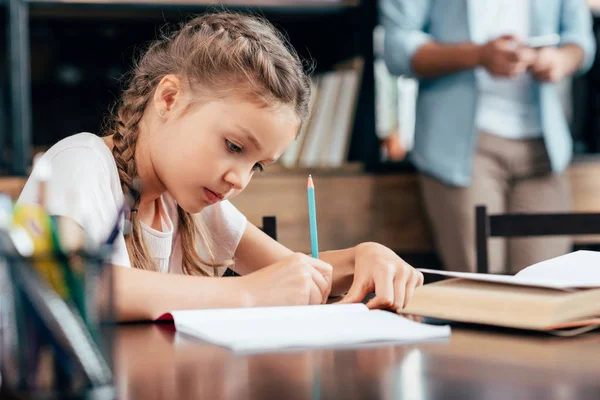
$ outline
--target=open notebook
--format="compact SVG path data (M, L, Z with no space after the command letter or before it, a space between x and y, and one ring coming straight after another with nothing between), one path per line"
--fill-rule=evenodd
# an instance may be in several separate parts
M421 269L422 272L447 276L454 278L425 285L417 289L406 308L401 312L453 321L476 323L534 330L547 331L565 336L578 334L600 326L600 252L586 251L579 251L538 263L526 268L514 276L451 272Z
M174 311L161 317L160 320L173 319L178 332L193 336L214 344L229 348L237 352L258 352L278 350L323 347L342 347L363 344L399 344L448 338L451 329L447 326L431 326L414 322L394 313L378 310L370 310L363 304L326 305L266 307L226 309L192 310Z

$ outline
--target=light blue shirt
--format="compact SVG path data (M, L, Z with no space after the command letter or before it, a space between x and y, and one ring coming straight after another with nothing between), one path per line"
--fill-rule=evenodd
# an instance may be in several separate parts
M510 78L493 76L484 67L477 67L476 72L478 91L478 108L476 116L476 126L479 131L510 139L523 139L541 137L542 131L539 104L536 98L535 81L532 73L524 72L515 77ZM529 31L530 19L530 0L480 0L486 2L485 17L486 33L484 43L504 35L511 34L524 40L530 37Z
M467 186L471 183L473 160L478 137L475 121L478 104L478 84L474 70L466 70L434 79L419 79L414 147L411 154L412 161L419 170L452 185ZM484 18L486 2L481 0L381 0L382 19L386 31L385 44L385 62L392 74L418 77L412 72L411 61L418 48L430 41L444 43L485 42ZM586 0L530 0L530 36L558 33L561 37L561 44L575 44L581 46L585 55L579 73L587 71L593 63L596 47L592 26L592 19ZM542 131L553 171L560 172L566 168L572 158L572 140L555 83L535 83L535 97L539 102Z

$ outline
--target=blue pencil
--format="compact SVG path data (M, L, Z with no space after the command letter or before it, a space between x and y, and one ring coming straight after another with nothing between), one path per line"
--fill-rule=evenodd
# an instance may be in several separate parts
M314 192L314 184L311 175L309 175L308 180L307 190L308 194L308 210L309 214L310 234L311 245L312 257L317 258L319 253L318 246L317 224L316 219L316 210Z

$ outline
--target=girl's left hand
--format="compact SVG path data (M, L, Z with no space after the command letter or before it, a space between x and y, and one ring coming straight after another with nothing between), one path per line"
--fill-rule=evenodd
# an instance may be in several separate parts
M375 296L367 302L367 306L372 309L390 309L395 312L405 307L416 288L423 284L423 274L412 267L388 248L376 243L363 243L356 246L354 278L348 293L339 303L354 303L361 302L367 294L375 291Z

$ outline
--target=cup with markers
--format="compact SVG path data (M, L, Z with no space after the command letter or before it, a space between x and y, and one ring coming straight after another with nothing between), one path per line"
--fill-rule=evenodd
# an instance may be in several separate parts
M13 204L8 195L0 194L0 369L2 383L1 392L29 398L51 398L87 397L114 398L112 348L115 321L112 270L108 265L112 250L112 242L109 237L104 243L94 243L83 226L68 218L48 214L46 196L51 175L50 166L43 158L37 158L33 172L38 175L39 189L39 201L35 204ZM119 230L118 218L113 231Z

